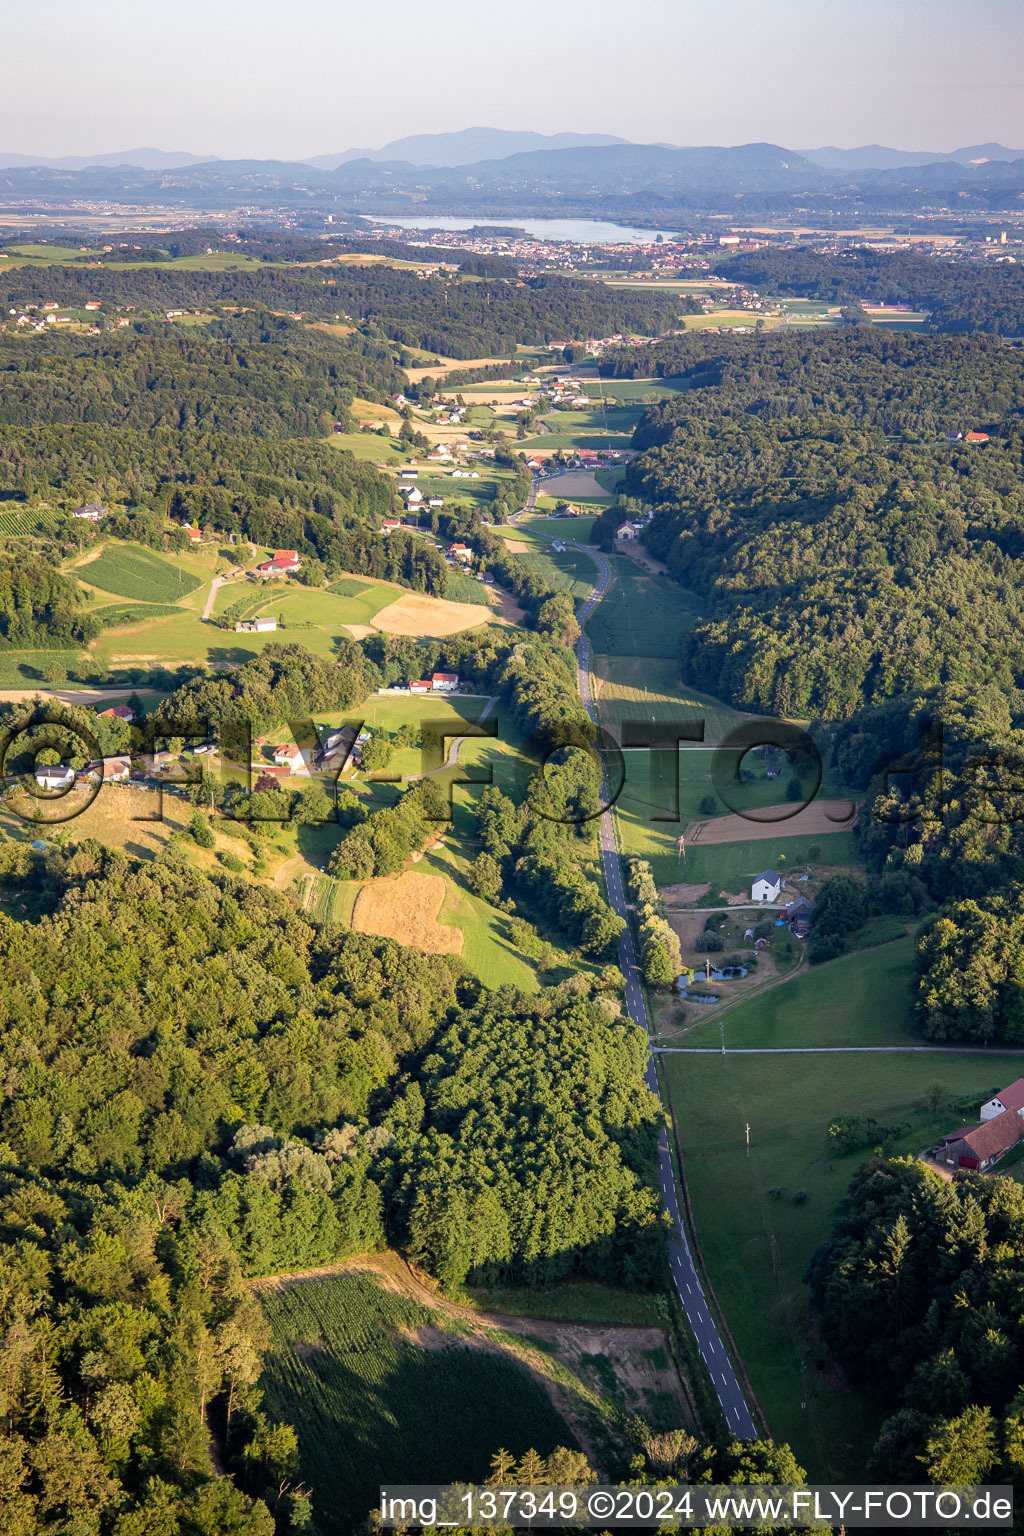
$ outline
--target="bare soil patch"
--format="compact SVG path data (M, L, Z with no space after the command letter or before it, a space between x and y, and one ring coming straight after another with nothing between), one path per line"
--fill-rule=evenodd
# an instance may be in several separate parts
M380 610L372 620L373 628L384 633L414 637L446 637L489 622L493 616L489 607L483 604L463 604L418 593L408 593Z
M427 953L462 954L463 935L459 928L439 924L438 917L448 888L443 877L408 870L398 877L372 880L363 886L356 899L351 922L352 930L376 935L417 947Z
M503 538L506 544L507 549L512 553L529 553L529 546L527 542L505 533L500 533L499 536Z
M349 633L353 639L362 640L374 632L372 626L359 623L349 623L343 626Z
M710 889L710 882L692 884L678 884L662 887L660 893L668 906L685 906L700 900Z
M748 810L744 815L732 814L703 821L692 822L685 831L686 844L713 845L723 843L796 836L825 835L849 830L857 819L857 806L849 800L817 800L788 818L780 819L780 813L785 811L785 805Z

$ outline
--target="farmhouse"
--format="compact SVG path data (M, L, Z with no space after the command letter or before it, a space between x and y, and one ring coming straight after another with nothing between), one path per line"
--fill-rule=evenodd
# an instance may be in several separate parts
M35 779L40 788L49 791L65 790L74 782L76 775L72 768L60 765L42 767L35 772Z
M459 678L458 674L447 672L435 672L431 679L431 691L448 692L457 691L459 686Z
M989 441L989 434L973 431L968 431L965 436L965 442L973 444L983 444Z
M381 530L385 535L402 527L400 519L383 519L381 526Z
M100 712L99 718L115 718L123 721L128 724L134 723L136 719L135 712L127 705L117 705Z
M187 534L191 542L195 544L202 542L202 532L197 526L187 525L179 525L183 531Z
M968 1132L957 1131L948 1134L943 1147L937 1154L938 1159L953 1167L983 1173L999 1162L1006 1153L1024 1137L1024 1121L1016 1110L1008 1109Z
M782 878L776 871L764 871L753 883L751 890L751 899L756 902L765 901L778 902L782 884Z
M272 757L276 766L292 770L301 764L302 756L300 748L295 744L280 744L273 748Z
M72 518L80 520L88 520L92 522L97 522L102 518L109 515L108 510L99 504L88 504L79 507L72 512Z
M615 529L615 539L620 542L627 541L635 541L638 535L636 529L631 522L624 522Z
M424 500L422 493L417 487L413 486L403 493L406 497L407 506L412 506L421 504Z
M84 771L88 776L97 778L104 782L126 782L130 776L131 768L130 759L126 756L110 756L88 763Z
M1024 1078L1020 1078L981 1106L980 1117L982 1123L991 1120L1011 1109L1024 1120Z
M472 551L463 543L453 543L447 547L446 553L450 557L464 563L470 563L472 559Z
M422 693L429 693L432 689L431 680L422 679L418 680L408 680L408 691L415 694Z
M399 480L404 481L410 481L415 480L418 476L418 470L414 468L407 468L399 471L398 476Z
M258 617L251 620L238 621L234 626L234 631L240 633L251 633L274 632L277 628L277 620L271 617Z

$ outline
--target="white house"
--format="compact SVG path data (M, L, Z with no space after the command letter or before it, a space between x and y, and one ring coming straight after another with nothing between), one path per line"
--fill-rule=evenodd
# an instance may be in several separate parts
M76 776L74 769L60 765L42 767L35 772L35 778L39 787L47 791L59 791L68 788L74 781Z
M302 764L302 753L297 744L282 744L274 747L273 752L273 761L277 766L286 767L293 770Z
M406 497L407 506L411 506L420 505L424 499L422 493L418 488L414 486L405 493Z
M72 512L72 518L80 520L88 520L92 522L97 522L107 515L107 509L98 504L88 504L79 507Z
M980 1107L980 1120L984 1122L995 1118L1006 1111L1012 1109L1024 1120L1024 1078L1020 1078Z
M457 691L459 686L459 677L457 673L443 672L432 673L431 684L432 691L447 692Z
M751 900L757 902L767 901L778 902L782 885L781 877L776 871L765 871L753 882L751 890Z
M251 633L274 632L277 628L277 619L270 617L258 617L251 620L237 622L234 626L235 632L247 632Z

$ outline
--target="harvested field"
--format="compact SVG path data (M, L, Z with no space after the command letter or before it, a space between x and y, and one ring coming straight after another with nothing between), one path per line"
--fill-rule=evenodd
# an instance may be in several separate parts
M527 542L504 533L499 534L504 540L508 551L512 553L528 553L530 550L530 546Z
M853 802L846 800L817 800L788 818L780 819L780 813L787 809L785 804L749 810L742 815L732 814L703 821L692 822L685 830L686 845L733 843L750 840L761 840L781 836L790 837L833 834L850 830L856 820L857 808Z
M352 930L387 938L416 947L427 953L462 954L463 934L459 928L439 924L438 917L448 888L442 876L408 871L395 878L373 879L363 886L356 899L351 922Z
M385 633L413 637L427 636L444 637L490 622L493 616L489 606L482 604L463 604L418 593L408 593L380 610L372 619L373 628Z
M591 471L570 471L559 476L553 477L544 483L543 488L544 494L556 496L560 499L579 497L591 499L596 498L612 500L612 495L596 478Z

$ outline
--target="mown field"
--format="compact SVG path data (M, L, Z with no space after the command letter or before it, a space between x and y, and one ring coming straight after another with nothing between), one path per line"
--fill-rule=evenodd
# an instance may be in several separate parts
M983 1053L965 1054L667 1055L661 1058L701 1247L715 1291L775 1438L789 1441L813 1480L845 1479L863 1472L879 1424L870 1404L840 1387L809 1315L802 1277L812 1252L825 1237L855 1169L872 1148L838 1158L826 1144L827 1127L835 1117L863 1113L898 1131L893 1143L898 1154L913 1155L957 1122L920 1106L928 1086L941 1082L954 1097L971 1094L980 1102L1014 1070ZM862 967L879 971L877 989L866 980L844 1010L845 1030L856 1035L874 1028L869 1019L893 993L887 946L855 958ZM812 997L785 1003L798 1034L806 1035L804 1012L814 1006L838 1006L851 962L839 961L812 978L801 976L776 989L781 994L812 986ZM766 996L747 1005L751 1010L768 1006ZM828 1015L817 1021L820 1032L827 1035ZM745 1147L745 1124L750 1123L750 1156Z
M588 631L594 652L615 656L672 659L677 658L680 632L691 627L701 610L699 600L665 575L653 575L644 571L626 556L612 561L615 580L588 622Z
M759 997L726 1009L721 1016L728 1048L760 1049L777 1047L913 1045L923 1043L911 1020L911 985L914 939L909 936L869 949L860 950L803 971L784 986L771 988ZM721 1037L718 1021L695 1019L696 1009L687 1014L688 1033L678 1044L719 1047Z
M380 1485L390 1482L418 1484L485 1480L494 1451L503 1446L518 1457L531 1447L546 1456L558 1445L576 1446L572 1431L553 1407L543 1382L509 1352L475 1346L445 1317L360 1275L347 1276L260 1294L273 1337L261 1382L270 1413L296 1425L302 1478L313 1490L313 1512L322 1536L352 1536L379 1501Z

